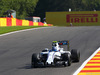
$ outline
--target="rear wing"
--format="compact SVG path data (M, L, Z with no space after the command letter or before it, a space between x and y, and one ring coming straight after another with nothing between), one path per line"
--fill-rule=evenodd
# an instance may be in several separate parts
M69 47L69 41L63 40L65 41L53 41L53 43L58 43L61 47L63 45L67 45L68 52L70 50Z
M68 45L69 43L69 41L58 41L58 44L61 45Z
M53 43L58 43L60 45L68 45L69 43L69 41L53 41Z

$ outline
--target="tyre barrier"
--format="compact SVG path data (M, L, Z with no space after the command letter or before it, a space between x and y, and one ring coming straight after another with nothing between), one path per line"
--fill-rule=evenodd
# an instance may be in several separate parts
M41 22L35 22L26 20L22 20L14 18L10 18L6 17L7 18L0 18L0 27L11 26L54 26L51 24L45 24Z

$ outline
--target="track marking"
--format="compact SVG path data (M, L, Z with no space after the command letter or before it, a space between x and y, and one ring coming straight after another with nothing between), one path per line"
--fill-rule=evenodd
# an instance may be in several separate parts
M0 36L4 36L16 33L21 32L34 30L41 29L50 28L52 27L43 27L39 28L34 28L22 30L10 32L9 33L1 34Z
M77 68L79 69L72 75L100 75L100 47L86 60L81 66L82 67Z

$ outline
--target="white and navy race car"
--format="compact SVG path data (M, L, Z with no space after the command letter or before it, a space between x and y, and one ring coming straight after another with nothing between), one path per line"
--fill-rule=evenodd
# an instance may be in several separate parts
M66 66L70 66L72 62L79 62L80 60L80 52L78 50L74 49L70 50L69 47L69 41L53 41L52 44L52 49L45 48L45 49L41 51L43 52L37 53L33 53L32 56L31 63L32 67L36 68L42 66L50 66L54 65L54 66L58 65L62 65L66 67ZM67 48L65 52L64 49L59 47L63 45L67 45Z

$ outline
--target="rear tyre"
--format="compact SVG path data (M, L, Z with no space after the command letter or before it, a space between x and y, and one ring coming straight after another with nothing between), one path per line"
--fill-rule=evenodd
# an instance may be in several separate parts
M74 49L72 50L71 51L71 57L74 63L75 62L79 62L80 60L80 52L75 49Z
M40 59L39 56L39 54L34 53L33 55L32 53L31 65L32 68L37 68L38 67L38 63Z

